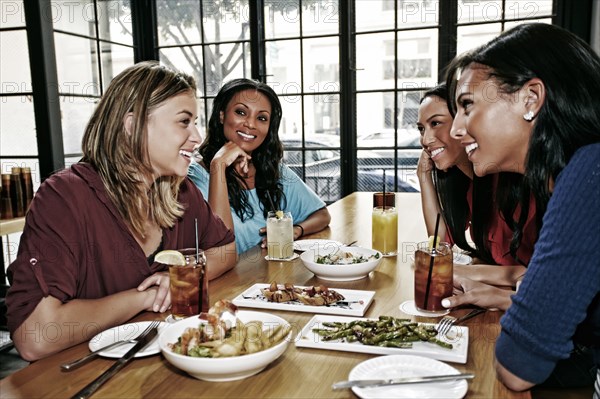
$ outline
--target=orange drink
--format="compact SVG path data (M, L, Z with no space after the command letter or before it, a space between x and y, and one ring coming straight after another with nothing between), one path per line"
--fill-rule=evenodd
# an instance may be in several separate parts
M396 207L374 207L372 213L372 248L379 251L385 256L394 256L397 254L398 246L398 213Z
M175 319L180 319L208 311L208 281L205 275L206 258L203 251L199 251L199 255L197 260L195 249L178 251L184 255L185 265L177 264L169 264L170 290L172 308L171 309L172 314Z

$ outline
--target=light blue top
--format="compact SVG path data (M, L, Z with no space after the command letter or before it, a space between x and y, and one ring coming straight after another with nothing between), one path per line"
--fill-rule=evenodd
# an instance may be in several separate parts
M280 165L280 183L282 183L286 201L284 211L291 213L295 225L305 220L313 213L326 205L288 166ZM237 252L241 253L260 243L262 238L259 234L259 229L265 227L266 221L263 215L263 209L258 197L256 189L248 190L248 202L254 210L253 218L242 221L231 207L231 211L234 224L235 239ZM204 197L208 199L209 177L208 171L194 161L189 168L188 175L201 191Z

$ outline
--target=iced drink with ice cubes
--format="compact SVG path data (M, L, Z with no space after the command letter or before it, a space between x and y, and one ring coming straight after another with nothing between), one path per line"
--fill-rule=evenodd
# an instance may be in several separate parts
M416 308L420 311L438 313L447 311L441 304L442 299L452 296L453 292L453 255L450 244L443 242L438 243L435 249L430 248L431 244L428 242L420 242L415 253L414 295ZM429 291L427 288L429 278L431 262L433 257L433 265L431 268L431 276L429 284Z

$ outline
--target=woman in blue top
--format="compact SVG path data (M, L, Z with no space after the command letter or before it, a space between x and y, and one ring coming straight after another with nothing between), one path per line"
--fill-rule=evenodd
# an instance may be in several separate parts
M283 146L278 135L282 112L281 104L275 92L268 85L248 79L236 79L226 83L215 97L207 135L199 150L203 160L198 164L192 164L189 170L189 176L203 193L214 211L235 234L237 252L241 253L260 243L265 246L266 216L273 206L284 211L291 212L294 222L294 240L305 234L317 232L327 227L330 221L330 216L324 202L286 166L282 164Z
M597 203L600 196L600 58L585 42L559 27L545 24L524 24L511 29L485 45L461 56L450 65L447 79L451 100L450 105L458 109L451 134L462 143L477 175L484 175L492 170L522 173L535 198L537 211L543 214L542 225L527 272L512 299L512 304L501 320L502 329L496 344L497 373L500 379L512 390L525 390L554 378L557 385L584 383L591 386L596 379L596 397L600 397L600 374L596 371L600 361L600 262L598 252L600 213ZM458 284L466 293L443 300L448 307L460 305L464 297L480 288L482 283L463 281ZM591 354L594 360L586 362L585 353ZM521 197L522 205L530 199Z

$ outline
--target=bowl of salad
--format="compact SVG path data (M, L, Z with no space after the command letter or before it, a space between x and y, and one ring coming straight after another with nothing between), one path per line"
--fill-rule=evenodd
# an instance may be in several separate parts
M377 267L382 258L382 254L378 251L367 248L351 246L343 246L335 248L318 248L304 252L300 257L305 267L321 279L336 281L348 281L361 279L367 277L369 273Z
M198 315L189 317L171 324L160 333L159 346L163 355L168 362L197 379L209 381L230 381L242 379L258 373L283 354L292 338L291 326L286 320L271 314L252 311L238 311L235 325L224 324L219 320L209 317L209 320L200 319Z

